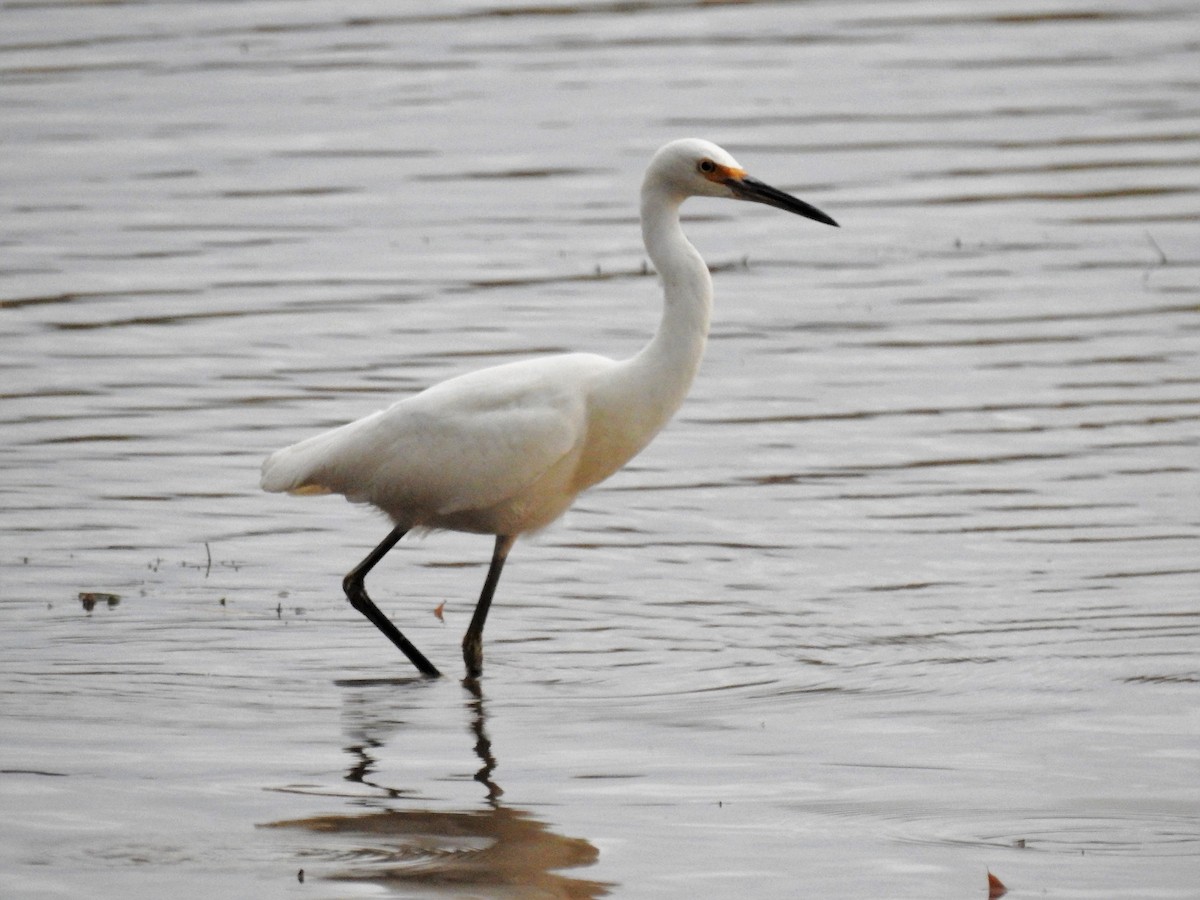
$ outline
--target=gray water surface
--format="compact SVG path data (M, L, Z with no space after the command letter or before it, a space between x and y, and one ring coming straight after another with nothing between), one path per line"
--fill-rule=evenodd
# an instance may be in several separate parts
M1195 898L1200 864L1200 11L1186 2L696 3L201 3L9 3L0 8L0 642L0 894L6 897L985 898L988 868L1019 898ZM631 355L657 324L659 298L637 231L637 181L658 145L691 134L721 142L755 175L817 204L844 226L834 231L761 207L692 200L685 227L715 270L716 310L709 353L683 412L640 458L511 555L486 634L486 675L474 691L459 682L459 644L485 571L491 540L449 533L403 543L371 576L376 601L450 677L426 682L340 595L341 576L387 533L383 518L335 498L301 500L258 492L258 466L267 452L474 367L570 349Z

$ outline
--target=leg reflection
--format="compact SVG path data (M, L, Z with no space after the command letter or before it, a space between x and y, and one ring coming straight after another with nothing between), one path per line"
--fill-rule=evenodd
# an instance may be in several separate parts
M484 766L475 774L474 779L486 787L488 801L494 808L497 804L504 791L491 779L497 764L493 754L491 741L486 732L484 701L481 684L478 679L468 678L462 683L470 695L467 706L471 716L471 726L475 739L474 751Z
M487 792L478 808L439 810L420 798L427 793L445 796L446 771L433 776L428 793L421 785L390 785L383 773L403 759L403 749L392 748L390 761L384 758L390 744L402 744L425 713L444 723L445 705L423 705L429 691L397 691L396 680L368 680L340 683L347 691L344 707L352 742L346 749L354 758L344 778L358 786L348 797L319 792L320 803L351 804L357 809L271 823L269 827L303 831L308 837L292 849L304 866L307 877L374 883L402 891L424 886L433 890L456 886L483 897L532 896L586 900L606 895L612 885L559 874L559 870L588 866L598 861L598 849L585 839L558 834L528 811L501 802L504 792L493 778L499 765L487 729L487 704L478 681L467 679L465 705L474 752L482 766L472 776ZM398 696L422 706L398 709ZM457 756L447 747L446 759ZM428 742L429 732L419 735Z

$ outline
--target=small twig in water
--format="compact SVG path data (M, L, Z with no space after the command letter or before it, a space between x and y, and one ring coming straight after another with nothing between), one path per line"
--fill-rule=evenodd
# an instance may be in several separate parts
M1160 246L1155 240L1148 230L1145 234L1146 238L1158 255L1160 264L1164 265L1168 263L1168 259L1165 253Z

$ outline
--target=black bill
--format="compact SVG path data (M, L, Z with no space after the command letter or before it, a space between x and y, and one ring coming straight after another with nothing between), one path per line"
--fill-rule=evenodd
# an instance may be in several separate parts
M839 227L836 221L815 207L789 194L748 176L730 179L724 181L738 199L766 204L835 227Z

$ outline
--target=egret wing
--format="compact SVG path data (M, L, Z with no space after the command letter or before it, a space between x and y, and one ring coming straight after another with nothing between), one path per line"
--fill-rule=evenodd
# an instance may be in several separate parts
M468 510L489 508L519 495L573 450L584 431L578 414L568 406L544 403L472 410L469 414L449 416L417 410L403 410L403 432L390 428L399 418L400 410L392 409L381 418L379 438L386 446L369 484L369 501L387 510L403 509L443 516Z
M612 361L583 353L492 368L452 379L379 412L279 451L264 464L263 486L269 490L341 493L353 501L367 502L415 523L468 510L490 508L520 495L585 440L587 424L586 380Z

